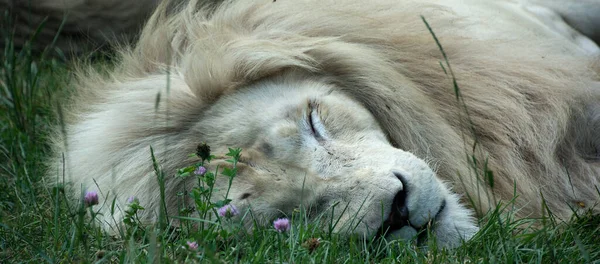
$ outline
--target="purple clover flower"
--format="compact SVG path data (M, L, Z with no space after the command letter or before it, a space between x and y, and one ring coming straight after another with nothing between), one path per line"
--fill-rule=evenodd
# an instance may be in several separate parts
M94 191L89 191L88 193L87 191L84 197L84 204L88 207L90 207L98 204L99 202L98 193Z
M281 218L276 220L273 222L274 229L281 233L289 231L290 227L290 224L289 219L285 218Z
M194 172L194 174L201 176L205 174L207 170L204 166L199 166Z
M197 250L198 248L198 243L194 241L189 241L185 242L187 243L189 249L193 250Z
M218 209L217 211L220 217L230 218L239 214L238 208L231 204L228 204Z
M135 196L131 196L127 199L127 203L130 204L136 202L137 198Z

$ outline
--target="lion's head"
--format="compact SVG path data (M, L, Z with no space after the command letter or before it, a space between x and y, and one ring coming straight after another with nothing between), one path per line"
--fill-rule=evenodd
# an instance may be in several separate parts
M192 127L192 131L206 135L205 128L210 127L211 143L220 146L232 145L246 147L230 195L233 204L244 211L251 208L254 213L268 220L284 215L290 215L302 203L311 215L327 223L332 220L336 224L334 230L359 234L371 237L379 232L409 238L432 223L440 244L448 246L473 235L477 229L468 211L458 203L458 198L450 192L447 186L437 178L433 169L425 161L406 151L393 147L374 116L359 103L346 95L336 86L294 74L285 74L279 77L258 82L220 99L205 112L206 118ZM220 189L224 191L227 181L222 180ZM227 164L217 161L213 166Z

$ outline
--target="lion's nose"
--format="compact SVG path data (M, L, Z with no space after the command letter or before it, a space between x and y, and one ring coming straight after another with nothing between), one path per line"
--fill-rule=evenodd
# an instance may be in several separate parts
M403 186L402 190L398 192L395 196L393 201L390 215L388 221L391 226L401 227L409 224L408 220L409 218L409 213L408 209L406 205L406 199L408 192L406 181L403 175L398 172L394 172L394 175L402 182Z

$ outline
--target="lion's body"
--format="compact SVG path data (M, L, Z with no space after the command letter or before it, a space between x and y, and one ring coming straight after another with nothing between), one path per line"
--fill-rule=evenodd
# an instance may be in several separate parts
M592 208L600 199L600 81L597 57L548 28L517 5L508 1L284 1L239 1L227 4L209 13L185 6L183 12L168 16L157 13L146 27L136 48L123 53L122 63L107 78L91 72L80 78L81 92L70 109L66 129L67 142L57 139L57 153L65 152L67 174L77 187L100 188L108 201L115 195L121 201L134 194L154 213L158 208L158 188L150 159L149 147L153 146L165 172L172 173L191 162L187 157L199 142L206 141L220 154L225 146L241 147L252 162L269 164L244 171L269 171L268 175L242 176L232 190L233 204L242 204L238 198L249 191L259 193L253 208L272 218L277 210L288 214L300 200L292 194L303 192L292 188L303 181L289 171L305 176L316 198L323 192L343 192L330 183L327 188L319 187L327 171L334 176L353 164L373 171L399 165L418 191L409 192L409 203L412 195L437 197L431 184L462 195L463 204L485 212L497 202L515 199L518 217L544 215L543 198L551 212L563 220L569 218L573 211ZM349 140L351 132L341 132L345 141L327 149L331 157L317 155L317 142L313 152L281 149L277 145L299 148L313 145L261 137L272 129L278 129L276 113L297 98L328 97L319 93L320 86L340 100L349 99L348 109L365 108L371 116L352 109L377 123L369 128L383 133L387 139L373 135L373 141ZM447 207L456 209L456 220L439 233L444 243L451 245L473 233L468 213L443 191ZM168 178L166 185L168 207L175 213L178 191L184 186L180 179ZM401 149L427 162L439 180L428 171L418 178L412 157ZM352 131L363 122L345 120L345 125L325 123L327 131ZM450 63L446 66L441 52L419 15L423 15L440 41ZM361 176L371 186L391 186L387 177ZM328 113L344 108L330 101ZM357 192L358 199L370 199L370 192ZM386 163L390 155L398 158L392 166ZM443 236L452 229L460 229L457 235ZM456 77L458 90L454 88L450 70ZM410 211L419 211L416 204L408 204ZM493 171L493 188L488 173ZM387 149L385 143L401 150ZM307 179L314 174L322 178Z

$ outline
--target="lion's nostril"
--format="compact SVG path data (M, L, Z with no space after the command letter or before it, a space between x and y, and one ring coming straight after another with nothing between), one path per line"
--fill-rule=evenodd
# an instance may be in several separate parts
M402 220L408 221L409 217L409 215L408 208L406 206L402 206L398 208L397 207L397 211L399 215Z
M386 233L395 231L400 229L405 226L410 225L409 220L409 211L406 205L406 201L408 193L408 188L406 178L401 173L397 172L392 173L401 181L402 185L402 189L396 193L392 202L391 211L387 219L383 223L380 230L378 231L377 236L380 236Z
M405 190L401 190L401 191L397 193L394 199L392 206L392 215L396 220L407 221L409 216L409 212L407 207L406 206L406 194L407 194Z
M409 212L406 206L406 199L408 192L406 179L402 173L396 172L392 173L401 181L403 186L401 191L400 191L395 195L392 206L392 211L390 217L396 224L407 224L409 217Z

